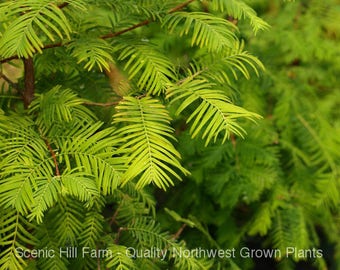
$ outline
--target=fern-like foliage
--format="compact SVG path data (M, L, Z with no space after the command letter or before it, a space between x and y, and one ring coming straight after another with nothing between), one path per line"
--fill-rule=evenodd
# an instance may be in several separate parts
M47 176L53 176L53 163L50 157L48 156L45 142L34 129L34 124L29 118L20 118L13 122L13 119L2 115L2 130L6 130L6 136L1 142L3 145L2 149L1 174L1 205L5 207L13 207L22 213L27 213L33 203L33 188L37 186L37 179L46 179Z
M230 0L232 1L224 0L211 0L211 4L213 9L218 10L224 12L224 11L229 15L236 19L241 19L245 18L249 20L255 34L260 30L265 30L269 28L269 24L263 20L259 17L257 15L254 9L253 9L249 6L243 1L239 0Z
M118 60L126 62L124 67L128 72L130 80L138 76L137 85L140 90L145 90L149 93L155 95L163 93L172 80L176 79L174 74L173 65L167 57L158 51L149 44L136 45L136 44L131 45L128 43L116 47L119 49L119 55Z
M126 97L116 108L120 111L113 116L116 123L123 122L128 124L117 131L120 135L125 137L124 140L125 141L120 150L125 151L129 150L128 160L129 168L123 177L123 183L130 180L141 174L136 187L141 188L151 183L161 188L165 189L174 183L170 176L181 179L174 169L175 168L185 173L188 173L180 164L178 160L180 155L168 139L174 139L172 135L172 129L166 125L170 123L170 118L164 106L154 99L146 97L140 98Z
M117 245L113 245L109 247L109 249L112 253L112 257L111 255L108 259L107 257L108 264L107 262L107 267L111 267L118 270L125 270L136 269L136 267L133 261L132 256L127 248L127 247Z
M0 208L2 214L0 219L1 223L0 228L0 233L1 237L0 244L4 247L1 251L0 268L1 270L10 269L25 269L24 266L27 265L23 257L18 254L18 248L27 245L36 245L37 241L30 231L35 227L26 220L20 215L20 213L14 210L5 210L2 208Z
M11 22L0 40L0 55L3 57L8 57L14 54L18 54L18 56L27 58L29 56L33 56L33 53L37 52L41 53L44 46L43 42L47 38L52 41L55 41L57 36L59 39L70 38L71 28L67 18L62 11L56 4L48 0L38 1L30 1L29 5L24 5L20 2L6 2L1 4L0 9L0 14L5 14L5 21L10 21L13 15L18 17L15 20ZM39 34L44 32L44 37Z
M182 147L181 134L190 134L192 138L201 137L208 153L217 156L220 152L211 151L209 144L213 142L223 143L223 156L217 163L224 162L230 154L251 165L238 166L243 171L231 170L233 176L220 173L224 181L207 181L205 188L210 194L215 191L217 207L234 207L241 196L247 197L244 202L254 202L277 181L277 174L272 171L277 165L275 151L270 151L264 142L259 148L246 144L233 152L228 141L244 135L249 129L251 137L255 129L250 123L260 118L258 114L248 111L237 97L235 82L243 77L249 79L264 69L260 61L247 51L239 29L228 17L247 18L255 32L267 26L249 6L240 1L223 1L89 0L24 0L12 1L2 0L0 4L0 65L14 60L25 63L17 66L20 71L19 81L1 68L0 76L6 87L1 88L0 107L0 270L35 269L214 269L228 265L237 270L237 263L230 259L225 262L191 256L178 256L184 250L189 250L196 243L190 237L191 232L203 234L204 246L221 248L198 215L169 212L175 219L170 222L162 218L164 192L182 180L187 184L190 171L195 177L196 156L189 161ZM75 260L58 252L70 246L89 248L95 253L102 249L108 252L105 256L79 256ZM167 252L164 259L136 256L132 250L154 248ZM294 213L299 219L297 234L307 228L305 220L307 212L302 211ZM34 256L34 250L49 249L55 257ZM264 227L254 226L253 233L270 231L270 222L267 218ZM310 162L318 166L323 162L317 159L319 146ZM123 83L128 89L119 93L116 86ZM236 186L238 176L242 181L237 191L228 188ZM260 212L254 222L264 219ZM272 207L269 212L276 213L278 207ZM319 172L324 176L328 172L326 168ZM176 232L177 223L185 223ZM219 220L214 223L216 227L224 222ZM20 256L21 249L28 256ZM261 172L251 167L257 165ZM258 185L256 192L250 192Z
M84 68L88 70L92 69L96 66L102 71L105 69L109 69L108 63L114 61L111 54L112 52L112 48L105 40L97 38L93 38L91 41L89 38L81 39L81 38L71 43L68 49L73 53L70 54L78 59L78 63L85 62Z
M167 15L164 19L163 23L163 27L167 27L169 29L170 33L174 32L179 33L180 36L189 34L192 36L191 41L191 46L196 45L202 48L203 47L208 49L208 51L221 51L221 50L234 47L234 43L237 39L235 33L236 27L231 23L221 18L217 18L211 15L206 13L190 12L191 13L183 12L178 12L176 13Z
M180 113L196 101L200 101L200 105L195 109L187 120L187 122L193 122L190 131L193 137L194 137L204 130L201 138L206 139L206 146L213 138L215 142L219 134L223 134L222 142L229 138L231 133L234 133L241 136L244 131L235 120L238 118L250 118L259 117L259 116L240 107L233 105L223 92L213 88L214 85L204 80L184 80L183 83L174 87L169 90L168 98L173 98L172 103L181 99L181 103L177 110L176 114Z

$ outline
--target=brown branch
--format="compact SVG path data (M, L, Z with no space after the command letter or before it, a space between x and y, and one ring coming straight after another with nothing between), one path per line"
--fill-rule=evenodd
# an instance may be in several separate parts
M48 140L46 139L45 138L45 143L53 159L53 160L55 167L55 172L56 176L60 176L60 173L57 160L55 153L50 144Z
M58 6L59 9L61 9L69 5L69 3L67 2L65 2L59 5Z
M147 25L153 21L148 20L144 20L132 26L114 33L109 33L101 36L98 38L105 39L112 38L133 30L142 26ZM169 14L173 13L182 9L187 6L195 0L189 0L169 10L168 13ZM69 42L63 44L60 42L57 43L45 45L42 49L43 50L51 48L60 47L69 44ZM3 63L7 62L14 59L20 58L16 55L10 57L0 60L0 64ZM57 7L62 8L68 5L68 3L62 3Z
M194 1L196 0L189 0L185 2L181 4L180 4L177 6L171 9L168 13L170 14L180 10L187 6Z
M185 228L188 225L184 223L183 223L176 233L171 237L171 240L177 240L182 233ZM164 254L169 247L171 245L169 244L162 250L162 254Z
M110 227L111 227L113 223L116 223L117 224L116 218L119 212L120 208L120 206L118 206L109 223Z
M187 224L184 223L172 237L172 240L177 240L187 225Z
M51 48L60 47L63 45L62 43L63 42L57 42L59 43L50 44L43 46L42 50ZM69 44L71 42L68 42L64 44L65 45L65 44Z
M33 58L31 57L27 58L29 59L24 59L24 88L23 97L24 105L25 109L27 109L33 99L34 95L34 80L35 82L34 75L34 71Z
M148 20L145 20L141 22L134 25L130 27L117 32L111 33L109 33L105 35L100 36L101 39L106 39L115 37L130 31L145 25L149 24L152 21Z
M122 231L126 231L128 229L124 227L120 227L118 230L116 237L114 241L115 244L118 244L119 243L119 239Z
M6 58L5 58L1 60L0 59L0 64L2 64L8 62L12 60L18 59L20 58L16 55Z

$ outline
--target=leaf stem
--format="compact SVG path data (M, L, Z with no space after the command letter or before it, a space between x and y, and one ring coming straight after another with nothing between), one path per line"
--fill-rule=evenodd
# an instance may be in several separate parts
M48 149L53 159L54 164L55 166L55 170L56 176L60 176L60 173L57 160L55 153L50 144L48 140L46 139L45 138L45 142Z

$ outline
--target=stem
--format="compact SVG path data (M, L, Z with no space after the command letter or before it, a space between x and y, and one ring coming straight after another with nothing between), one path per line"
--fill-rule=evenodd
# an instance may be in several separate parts
M187 6L194 1L196 0L189 0L185 2L181 4L180 4L177 6L171 9L168 13L170 14L180 10Z
M134 25L130 27L114 33L110 33L100 36L101 39L106 39L115 37L130 31L145 25L149 24L152 21L148 20L145 20L141 22Z
M172 240L174 240L178 239L181 234L187 225L187 224L184 223L172 237Z
M34 95L34 80L35 82L34 75L34 70L33 59L34 58L30 57L26 59L24 59L24 72L25 76L24 81L24 88L23 97L24 105L25 109L27 109L33 99Z
M104 103L92 102L85 102L82 104L87 105L99 106L104 107L114 106L120 103L119 102L119 101L115 102Z
M69 3L67 2L65 2L59 5L58 6L59 9L61 9L69 5Z
M45 139L45 142L50 153L53 159L54 164L55 166L55 170L56 176L60 176L60 173L57 160L55 153L47 139Z
M124 231L128 229L124 227L120 227L118 230L116 238L114 241L115 244L118 244L119 243L119 239L122 231Z
M110 227L111 227L113 223L116 223L117 225L116 218L118 214L120 209L120 206L118 206L109 223Z

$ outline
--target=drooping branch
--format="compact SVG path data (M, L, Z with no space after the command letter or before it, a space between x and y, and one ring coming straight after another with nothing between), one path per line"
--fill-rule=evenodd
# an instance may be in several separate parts
M154 22L151 20L144 20L134 25L122 30L113 33L109 33L101 36L99 38L103 39L107 39L115 37L131 31L142 26L147 25L152 22ZM189 0L185 2L184 2L169 10L168 13L169 14L173 13L182 9L189 5L191 3L195 1L196 0ZM69 44L69 42L65 43L59 42L58 43L54 43L45 45L42 49L43 50L51 48L60 47ZM0 60L0 64L11 61L11 60L20 58L16 55ZM62 8L66 6L70 4L66 2L61 4L57 7Z
M30 57L26 59L24 59L24 86L23 97L24 105L25 109L27 109L33 99L34 95L34 80L35 82L34 74L34 70L33 59L34 58Z

